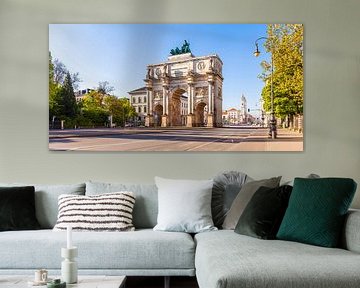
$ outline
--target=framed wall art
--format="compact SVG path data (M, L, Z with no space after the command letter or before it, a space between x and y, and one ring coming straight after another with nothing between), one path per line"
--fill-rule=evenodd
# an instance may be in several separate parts
M49 151L225 151L303 151L303 103L304 99L303 82L303 24L49 24Z

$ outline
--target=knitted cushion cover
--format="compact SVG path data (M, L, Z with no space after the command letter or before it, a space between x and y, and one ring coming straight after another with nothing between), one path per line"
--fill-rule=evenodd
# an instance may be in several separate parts
M356 182L348 178L321 178L315 179L295 178L294 185L289 201L288 207L276 237L283 240L295 241L325 247L338 247L341 232L346 214L354 196L356 189Z

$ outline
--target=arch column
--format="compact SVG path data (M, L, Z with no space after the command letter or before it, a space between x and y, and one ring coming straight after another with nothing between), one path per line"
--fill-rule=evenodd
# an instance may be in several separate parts
M193 72L190 71L188 75L187 81L188 85L188 109L188 113L186 119L186 126L189 127L193 127L195 126L194 119L195 121L194 112L194 76Z
M214 127L214 86L214 75L211 73L209 73L208 76L208 108L207 123L207 127Z
M217 83L217 86L216 91L217 91L216 95L216 99L217 103L216 102L217 111L216 116L215 114L216 120L216 127L221 127L223 126L222 119L222 86Z
M194 112L194 85L193 83L189 83L188 86L188 114L186 118L186 126L189 127L193 127L195 126L194 119L195 121Z
M169 125L168 108L168 91L169 93L168 89L168 85L164 84L163 87L163 97L162 101L163 105L163 114L161 120L161 127L168 127Z
M151 79L147 79L145 80L146 84L146 93L148 113L145 119L145 125L146 127L150 127L154 126L153 111L153 96L152 85L152 81Z
M192 94L192 88L191 84L188 84L188 104L187 111L188 109L188 114L192 114L193 113L192 110L192 103L193 101L192 96L191 92Z

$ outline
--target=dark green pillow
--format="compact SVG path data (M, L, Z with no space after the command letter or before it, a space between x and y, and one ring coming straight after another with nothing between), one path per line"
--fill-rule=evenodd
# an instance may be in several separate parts
M35 209L35 190L33 186L27 186L25 187L0 187L0 231L23 230L28 230L39 229L40 226L36 218Z
M260 187L255 193L247 205L238 222L234 231L239 234L245 235L257 238L266 239L274 239L277 233L286 210L292 189L292 187L287 185L275 188Z
M325 247L336 247L338 246L344 220L346 214L354 196L356 189L356 182L348 178L323 178L313 179L295 178L293 190L289 202L289 204L277 235L277 239L295 241Z

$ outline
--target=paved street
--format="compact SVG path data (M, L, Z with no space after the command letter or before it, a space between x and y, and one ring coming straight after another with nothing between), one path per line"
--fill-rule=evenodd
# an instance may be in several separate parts
M88 129L66 130L49 130L49 149L53 151L303 151L303 135L299 133L290 131L286 129L278 129L278 139L270 139L268 136L268 129L263 128L241 127L233 128L170 128L166 129L144 128L112 129Z

